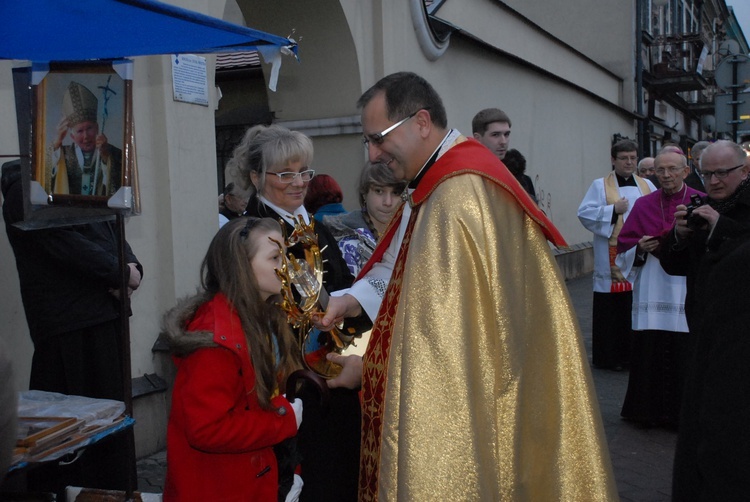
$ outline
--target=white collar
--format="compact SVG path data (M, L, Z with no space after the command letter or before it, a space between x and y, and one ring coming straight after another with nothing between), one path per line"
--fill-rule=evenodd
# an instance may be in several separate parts
M299 207L292 213L285 209L279 207L271 202L265 196L259 196L260 201L272 209L282 217L285 221L294 226L296 223L298 216L302 215L303 219L306 224L310 224L309 214L303 205Z
M435 160L439 159L447 150L449 150L455 141L461 134L458 130L450 129L443 139L434 151L430 155L413 179L417 179L428 164L433 158L437 151L437 156ZM415 189L410 189L410 193Z

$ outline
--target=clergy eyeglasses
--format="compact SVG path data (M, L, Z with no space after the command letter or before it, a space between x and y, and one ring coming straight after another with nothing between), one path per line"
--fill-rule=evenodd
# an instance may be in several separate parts
M315 174L315 170L309 169L297 173L293 172L283 172L279 173L271 172L266 172L265 175L276 175L282 184L290 184L295 181L298 177L304 182L308 182L313 178Z
M740 168L744 166L744 163L727 169L719 169L712 171L702 171L698 173L705 181L710 181L711 177L714 176L718 179L723 179L727 177L730 172Z
M678 174L687 168L687 166L674 166L664 169L666 168L659 168L655 170L655 174L660 175L664 175L666 171L668 171L672 174Z
M615 156L616 160L621 161L627 161L636 162L638 161L638 157L636 156L629 156L625 155L627 156Z
M423 109L429 109L427 108L422 108L412 113L403 119L397 122L381 132L368 135L363 138L363 143L365 148L369 148L371 142L377 145L382 144L384 140L387 135L410 119L414 117L417 113Z

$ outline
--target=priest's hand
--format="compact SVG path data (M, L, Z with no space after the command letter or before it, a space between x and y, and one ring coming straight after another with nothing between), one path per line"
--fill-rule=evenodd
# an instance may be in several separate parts
M329 388L337 388L341 387L356 390L361 388L362 380L362 372L363 368L362 357L356 355L346 356L334 353L328 353L326 357L328 361L341 365L344 369L337 377L327 380L327 384Z
M637 252L640 256L645 253L652 253L658 248L659 244L659 239L652 236L645 235L638 241L637 248Z
M356 317L362 314L362 308L358 301L352 296L348 294L336 297L331 296L325 313L322 318L320 315L314 315L312 319L314 326L318 329L324 331L328 331L348 317Z
M624 197L614 203L614 209L617 214L623 214L628 211L629 205L629 200Z

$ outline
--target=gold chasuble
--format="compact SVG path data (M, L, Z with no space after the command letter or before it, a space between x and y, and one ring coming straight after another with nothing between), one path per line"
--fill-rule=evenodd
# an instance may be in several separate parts
M428 170L409 200L413 210L398 258L363 361L363 436L360 472L360 499L366 501L600 501L618 499L598 406L577 322L563 281L544 234L559 243L562 237L490 151L472 139L454 145Z

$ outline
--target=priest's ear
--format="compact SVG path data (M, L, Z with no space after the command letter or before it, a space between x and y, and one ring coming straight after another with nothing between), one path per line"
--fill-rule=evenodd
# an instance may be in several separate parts
M418 125L421 138L427 138L435 127L430 113L428 109L423 108L415 115L414 120L417 125Z

